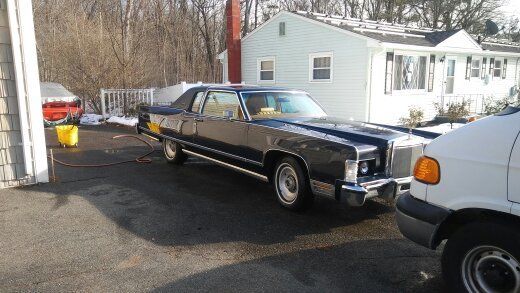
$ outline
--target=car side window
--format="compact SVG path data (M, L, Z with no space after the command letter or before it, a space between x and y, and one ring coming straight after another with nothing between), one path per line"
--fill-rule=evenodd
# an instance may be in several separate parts
M192 112L199 113L201 106L201 102L204 95L204 93L203 91L195 93L195 96L191 109Z
M243 119L243 115L241 110L239 101L237 96L235 93L223 92L209 92L205 100L204 105L202 110L202 114L207 115L221 117L230 117L234 119Z

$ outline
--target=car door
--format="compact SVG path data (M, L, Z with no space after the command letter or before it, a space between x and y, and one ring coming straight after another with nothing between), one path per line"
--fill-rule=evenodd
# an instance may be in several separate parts
M246 135L248 125L244 120L243 112L237 94L233 92L221 91L208 91L205 98L200 115L194 118L194 143L209 155L223 157L234 160L240 160L244 158L247 139Z
M515 202L520 203L520 133L517 137L516 142L511 153L509 165L508 178L508 200Z

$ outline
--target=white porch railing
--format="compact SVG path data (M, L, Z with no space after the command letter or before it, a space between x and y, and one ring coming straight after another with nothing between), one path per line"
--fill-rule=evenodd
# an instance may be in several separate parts
M143 104L150 105L154 105L154 89L101 89L100 92L102 115L118 116L128 115L136 112L139 105Z
M450 94L441 96L438 100L440 100L442 105L445 107L453 103L459 103L463 101L469 102L468 109L471 114L481 114L485 112L485 94Z

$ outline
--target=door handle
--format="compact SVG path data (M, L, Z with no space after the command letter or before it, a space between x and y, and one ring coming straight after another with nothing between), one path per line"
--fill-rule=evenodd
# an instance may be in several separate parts
M203 122L204 121L203 118L196 117L195 119L194 117L194 121L199 122Z

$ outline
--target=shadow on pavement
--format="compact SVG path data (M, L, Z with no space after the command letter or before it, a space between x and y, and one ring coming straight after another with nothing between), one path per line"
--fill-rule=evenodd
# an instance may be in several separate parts
M182 166L174 166L165 163L159 150L151 155L153 162L149 164L128 164L104 168L72 168L56 165L56 174L61 182L28 188L56 194L54 209L66 208L69 196L73 195L85 198L107 217L123 228L140 237L161 245L190 245L236 241L264 244L288 242L301 235L328 233L331 229L346 227L369 219L378 220L380 215L392 213L394 207L372 201L362 208L349 208L327 199L317 199L312 209L302 215L279 208L271 186L257 180L224 168L192 158ZM80 149L56 149L55 156L61 160L76 163L102 163L131 158L143 153L147 148L138 141L128 140L114 141L109 138L121 132L93 130L88 128L80 132ZM348 233L353 237L376 236L381 232L379 227L377 231L353 229ZM56 145L53 130L47 130L48 146ZM384 220L393 221L393 215Z
M268 283L269 290L275 292L320 291L320 288L325 288L329 291L350 292L446 292L438 271L437 257L427 257L421 253L419 249L406 250L405 240L370 240L368 241L358 241L320 249L312 249L266 257L220 267L187 277L158 288L153 292L183 292L187 291L208 292L248 292L264 291ZM387 247L394 247L397 249L388 251Z

